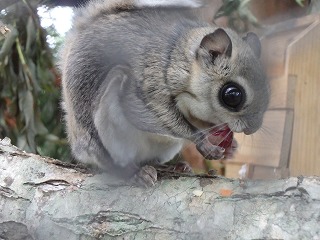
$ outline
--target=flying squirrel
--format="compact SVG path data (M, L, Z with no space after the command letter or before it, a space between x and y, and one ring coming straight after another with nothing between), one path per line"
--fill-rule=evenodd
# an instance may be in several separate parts
M81 162L95 164L105 170L125 178L136 179L146 185L153 185L156 180L157 172L151 165L162 164L172 159L181 149L186 139L195 142L199 151L208 158L217 159L223 157L224 149L213 144L209 150L203 148L212 128L225 125L233 132L243 132L248 135L254 133L261 127L264 113L267 108L269 100L269 86L259 60L261 47L258 37L251 32L242 37L230 29L220 27L202 20L194 10L204 5L203 1L189 0L92 0L85 6L79 9L75 15L72 29L68 34L61 53L60 66L62 72L63 104L68 137L74 157Z

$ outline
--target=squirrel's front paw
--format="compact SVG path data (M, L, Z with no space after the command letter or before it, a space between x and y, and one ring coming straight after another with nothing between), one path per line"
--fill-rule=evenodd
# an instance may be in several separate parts
M171 162L167 164L157 166L158 168L167 172L173 172L178 173L191 174L193 173L193 169L192 168L189 164L188 162L184 161L179 161L179 160L175 162Z
M202 143L197 145L196 147L197 149L205 159L212 160L218 160L224 158L225 149L221 147L214 145L207 141L202 141Z
M225 149L221 147L214 145L207 141L204 141L197 145L196 147L203 157L209 160L229 159L231 159L234 155L237 150L238 145L236 140L234 138L231 145L231 146Z
M227 158L231 158L236 150L237 146L237 142L235 140L233 136L233 133L227 125L226 124L210 130L210 131L204 134L199 138L197 146L197 150L207 159L211 160L212 159L219 160L217 159Z
M157 180L157 172L155 168L151 166L147 165L145 165L134 175L133 179L135 183L136 184L140 186L147 187L145 188L154 186Z

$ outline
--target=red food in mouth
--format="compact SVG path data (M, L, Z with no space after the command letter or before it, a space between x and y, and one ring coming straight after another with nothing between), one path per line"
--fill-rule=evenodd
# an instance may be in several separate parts
M227 149L231 147L233 139L233 133L226 123L225 125L213 128L214 129L210 130L208 137L209 142L214 145Z

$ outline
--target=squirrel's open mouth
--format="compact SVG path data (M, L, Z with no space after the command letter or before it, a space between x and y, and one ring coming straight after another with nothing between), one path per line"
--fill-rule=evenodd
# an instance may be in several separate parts
M236 143L234 140L234 134L229 127L227 123L214 123L202 120L198 118L193 115L188 111L185 116L188 122L199 130L199 135L194 143L195 143L197 149L204 158L209 159L214 159L231 158L235 151L236 147Z
M189 122L195 127L198 129L202 130L205 129L211 128L215 126L215 124L210 122L205 121L194 116L189 112L188 111L188 115L186 117Z

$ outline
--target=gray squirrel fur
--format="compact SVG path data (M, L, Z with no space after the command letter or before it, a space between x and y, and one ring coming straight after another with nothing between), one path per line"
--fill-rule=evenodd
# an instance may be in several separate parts
M185 140L194 141L209 124L216 125L227 123L232 131L252 134L261 127L263 116L269 102L269 87L259 61L260 43L256 35L251 32L242 38L230 29L222 29L212 24L202 21L192 9L200 6L203 2L188 0L132 0L112 1L93 0L86 6L78 10L62 51L60 65L62 73L63 91L63 104L68 136L73 155L81 162L92 163L123 177L131 177L148 163L165 163L174 157L181 149ZM239 111L231 111L222 105L218 99L219 91L224 84L231 81L236 83L244 89L246 98L244 105ZM210 50L219 53L213 62Z

